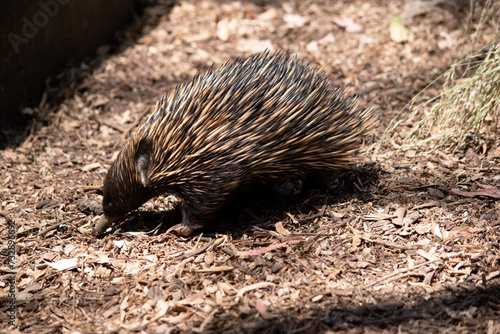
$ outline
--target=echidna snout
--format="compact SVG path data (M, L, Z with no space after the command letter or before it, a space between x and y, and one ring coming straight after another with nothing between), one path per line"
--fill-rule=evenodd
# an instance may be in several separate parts
M99 220L92 230L92 235L96 236L101 234L105 231L107 227L111 226L119 217L112 217L104 215L99 219Z

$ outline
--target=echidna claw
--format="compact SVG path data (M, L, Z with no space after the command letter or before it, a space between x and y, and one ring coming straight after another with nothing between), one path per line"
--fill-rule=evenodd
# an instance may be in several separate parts
M188 236L194 232L201 229L202 226L197 226L187 225L183 223L179 223L169 228L166 232L167 233L173 232L181 236Z

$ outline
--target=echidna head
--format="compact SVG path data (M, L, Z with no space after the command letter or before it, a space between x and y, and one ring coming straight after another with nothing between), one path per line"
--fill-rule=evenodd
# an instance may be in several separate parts
M151 163L151 146L143 144L138 144L131 140L120 153L109 169L104 182L103 191L103 210L104 214L96 225L93 230L94 235L101 233L110 225L117 220L124 217L127 213L136 209L151 198L154 193L148 187L149 172Z

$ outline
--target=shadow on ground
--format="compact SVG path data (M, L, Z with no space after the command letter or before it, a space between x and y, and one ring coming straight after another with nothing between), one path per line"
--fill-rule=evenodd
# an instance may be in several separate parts
M308 319L304 320L298 319L303 311L301 305L297 305L296 309L287 310L287 314L278 314L273 320L263 320L257 323L254 327L234 329L225 328L212 333L228 331L254 333L316 333L328 330L338 331L361 327L370 328L376 332L386 329L392 332L411 327L421 328L424 332L437 332L446 325L452 328L460 323L470 325L472 329L483 323L483 328L497 334L500 328L492 329L493 323L488 324L488 321L499 321L496 316L478 317L477 311L480 307L481 313L496 314L500 311L500 285L494 285L486 287L464 288L457 290L447 290L439 292L438 296L427 299L426 295L422 295L411 305L406 302L394 300L381 300L376 304L369 304L356 307L342 306L343 302L337 303L332 303L328 309L316 310L308 314ZM370 289L362 293L370 295ZM348 304L348 297L342 300ZM463 326L461 330L468 331ZM333 298L329 294L326 298Z

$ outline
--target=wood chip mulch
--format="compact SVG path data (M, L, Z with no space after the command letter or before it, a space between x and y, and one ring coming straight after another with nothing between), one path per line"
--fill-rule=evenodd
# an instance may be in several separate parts
M497 133L488 130L492 123L487 121L480 137L455 152L442 149L423 156L424 147L395 154L395 148L412 124L406 124L376 155L367 149L378 139L388 123L413 96L464 54L468 3L442 1L417 15L401 1L230 2L205 1L154 2L121 42L106 49L94 60L69 68L53 80L39 106L23 110L34 118L22 139L0 151L0 231L3 243L0 261L0 333L472 333L500 333L500 148ZM304 188L303 192L279 203L260 199L262 194L243 196L240 204L203 233L185 239L165 232L178 218L175 197L165 195L149 202L102 238L91 237L91 229L102 213L101 182L124 141L154 108L156 100L182 82L225 61L266 49L289 51L323 69L336 83L350 86L353 92L363 93L380 121L380 128L365 144L363 162L340 174L338 192ZM388 24L395 15L405 16L409 34L407 42L392 41ZM16 326L9 326L10 287L15 286ZM15 240L15 267L10 269L8 240ZM484 40L494 33L486 30Z

